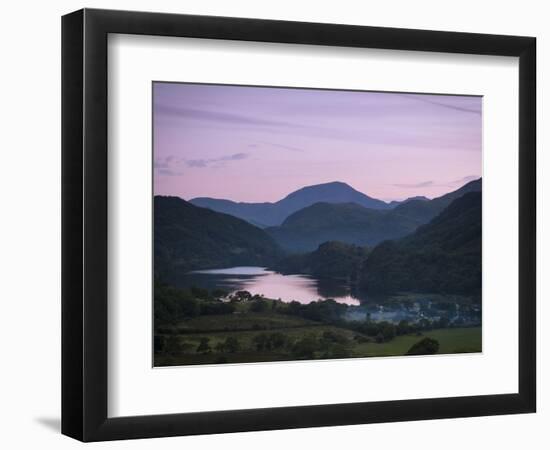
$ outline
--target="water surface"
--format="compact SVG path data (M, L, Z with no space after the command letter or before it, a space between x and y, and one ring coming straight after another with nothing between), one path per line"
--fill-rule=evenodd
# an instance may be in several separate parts
M319 300L333 299L338 302L353 305L359 305L359 299L352 294L350 286L344 281L336 280L320 279L312 276L300 274L292 275L284 275L267 269L263 267L244 266L195 271L184 274L173 281L177 286L186 288L194 286L211 289L223 289L231 293L241 290L249 291L253 295L263 295L267 298L279 299L285 302L297 301L304 304Z

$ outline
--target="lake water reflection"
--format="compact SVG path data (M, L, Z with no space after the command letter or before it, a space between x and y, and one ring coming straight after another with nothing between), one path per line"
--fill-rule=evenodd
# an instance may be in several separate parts
M349 285L343 281L319 279L308 275L283 275L262 267L233 267L229 268L196 271L184 274L171 282L184 289L193 286L211 289L220 288L232 293L239 290L245 290L254 295L263 295L268 298L279 299L285 302L297 301L304 304L321 299L323 300L331 298L338 302L353 305L360 305L359 299L352 294Z

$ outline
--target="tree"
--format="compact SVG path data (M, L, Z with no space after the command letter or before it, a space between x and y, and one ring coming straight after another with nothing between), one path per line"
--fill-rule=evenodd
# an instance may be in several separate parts
M273 349L278 349L284 347L287 343L287 338L283 333L279 332L274 332L276 333L271 333L269 336L269 340L270 344Z
M232 314L235 310L234 304L229 303L221 301L216 300L214 301L205 301L201 303L200 310L201 315L213 315Z
M199 345L197 348L197 352L200 353L210 353L211 351L211 349L209 343L210 339L206 337L202 337L204 338L201 338Z
M165 343L164 350L167 353L171 355L175 355L179 353L180 353L181 348L180 347L179 337L174 335L170 335L165 339Z
M154 285L154 329L158 331L159 327L167 325L174 325L183 318L194 317L200 314L199 301L192 295L190 291L177 288L164 284L155 278Z
M255 344L257 352L258 351L263 351L269 349L270 345L268 335L265 333L261 333L256 335L253 339L253 343Z
M326 342L329 343L333 343L346 344L348 341L347 337L342 333L338 333L334 331L330 330L328 330L323 332L321 340Z
M233 337L227 337L224 345L224 349L225 351L230 353L234 353L240 350L240 343L237 338Z
M347 358L351 356L351 353L349 347L344 344L340 343L336 343L336 344L331 345L330 349L327 355L327 357L334 358Z
M301 359L313 359L315 356L315 352L319 346L316 340L311 336L307 336L303 338L296 342L292 350L293 354L297 357Z
M398 335L402 335L409 334L411 331L411 326L410 326L408 321L406 320L402 320L398 323L396 333Z
M209 293L207 289L202 288L194 286L192 287L191 288L191 293L197 298L202 299L206 299L209 297Z
M249 292L245 290L242 290L235 292L234 296L236 299L236 301L248 301L252 298L252 294Z
M379 324L380 329L380 333L382 333L385 342L392 340L395 336L396 334L396 327L391 323L384 321Z
M450 319L447 317L446 316L442 316L439 320L437 326L440 328L445 328L449 327L450 323Z
M228 292L222 289L217 288L212 291L212 295L216 298L222 298L227 297L228 293Z
M154 352L156 353L160 353L164 350L165 346L165 342L166 340L164 336L159 335L155 335L154 338Z
M253 301L250 307L250 311L255 312L263 312L267 310L269 305L266 301L259 299Z
M437 353L439 349L439 343L437 340L427 337L416 343L408 350L407 355L429 355Z
M425 318L423 318L419 320L418 323L419 328L423 329L424 330L430 330L432 329L432 325L431 321Z

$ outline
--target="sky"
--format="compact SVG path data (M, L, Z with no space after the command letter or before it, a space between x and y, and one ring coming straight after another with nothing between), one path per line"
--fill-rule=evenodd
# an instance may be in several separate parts
M255 87L154 82L153 87L153 133L154 195L175 195L187 200L197 197L213 197L245 202L273 202L304 186L336 181L344 182L372 197L388 201L420 195L433 198L456 189L468 182L481 176L482 124L482 97L332 90Z

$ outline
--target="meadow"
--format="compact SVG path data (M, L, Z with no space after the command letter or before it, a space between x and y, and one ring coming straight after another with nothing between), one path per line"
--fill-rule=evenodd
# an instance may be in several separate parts
M161 328L155 338L158 345L162 345L162 350L155 353L154 366L232 363L321 359L376 357L405 355L415 344L426 338L435 339L439 345L438 354L480 352L482 348L481 337L481 327L430 329L397 335L389 339L383 339L358 331L354 324L329 324L274 311L254 312L240 310L229 314L201 316L183 320L173 325Z

